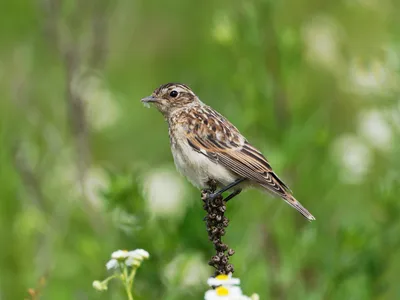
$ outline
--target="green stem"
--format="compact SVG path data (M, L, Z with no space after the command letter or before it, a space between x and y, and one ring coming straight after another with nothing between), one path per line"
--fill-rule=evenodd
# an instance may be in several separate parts
M130 300L134 300L134 299L131 292L130 286L127 284L125 284L126 294L127 292L128 298Z
M132 290L131 276L128 276L127 268L128 267L124 266L123 274L124 280L124 284L127 295L129 300L134 300L131 290Z
M109 283L107 282L115 278L119 277L119 275L117 274L115 274L111 276L102 281L102 283Z
M137 269L133 268L132 269L131 274L129 276L129 282L131 287L132 287L134 279L136 272Z

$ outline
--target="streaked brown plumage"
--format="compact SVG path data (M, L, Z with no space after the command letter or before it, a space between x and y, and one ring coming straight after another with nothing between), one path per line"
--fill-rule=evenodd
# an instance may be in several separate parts
M240 187L252 186L261 188L280 197L297 210L305 217L310 220L316 220L293 196L287 185L275 174L266 158L241 135L237 128L221 115L210 107L201 102L189 87L183 84L175 83L168 83L157 88L150 97L144 98L141 102L154 104L168 122L171 145L171 149L177 169L190 180L193 184L202 189L209 188L210 179L216 182L219 186L224 187L239 179L245 179L240 185ZM237 193L242 189L236 187Z

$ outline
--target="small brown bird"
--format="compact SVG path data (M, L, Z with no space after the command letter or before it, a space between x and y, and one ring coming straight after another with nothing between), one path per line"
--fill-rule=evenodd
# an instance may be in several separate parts
M224 199L227 201L239 194L244 187L257 187L279 196L309 220L316 220L294 197L288 186L275 174L266 158L244 138L235 126L213 109L202 102L187 85L176 83L168 83L161 86L154 91L152 95L141 100L145 104L154 104L163 115L169 126L169 133L171 148L175 164L179 172L185 176L196 186L201 189L210 189L210 182L216 182L221 189L210 197L212 198L230 189L234 189L232 193Z

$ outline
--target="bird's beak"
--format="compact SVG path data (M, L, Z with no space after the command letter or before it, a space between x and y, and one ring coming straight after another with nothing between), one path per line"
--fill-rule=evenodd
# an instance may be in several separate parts
M146 97L142 99L141 98L141 102L146 103L153 103L158 101L158 99L152 96L147 96L149 97Z

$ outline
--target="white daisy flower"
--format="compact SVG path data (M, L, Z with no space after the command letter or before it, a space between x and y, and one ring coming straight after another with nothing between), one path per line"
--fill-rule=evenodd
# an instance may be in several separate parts
M207 280L207 284L210 286L231 285L239 285L240 283L240 279L238 278L234 278L233 279L232 274L226 275L222 274L220 275L219 275L214 278L212 277Z
M251 298L244 295L243 294L239 286L220 286L216 288L217 289L207 291L205 295L205 300L219 300L223 299L230 300L251 300Z
M208 285L212 286L217 288L209 290L205 293L205 300L219 300L223 299L230 300L259 300L259 295L255 294L250 297L243 295L241 288L238 286L240 283L240 278L233 278L231 274L227 275L219 275L214 278L209 278L207 281Z

